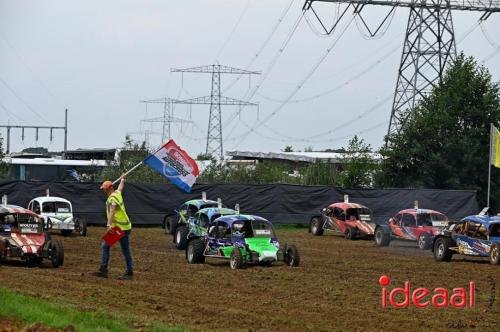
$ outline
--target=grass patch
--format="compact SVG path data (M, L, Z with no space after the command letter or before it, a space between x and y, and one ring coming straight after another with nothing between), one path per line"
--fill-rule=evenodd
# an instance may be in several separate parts
M122 318L111 315L107 316L93 312L82 312L70 306L66 305L55 304L47 301L29 296L19 294L8 290L4 288L0 288L0 317L10 317L19 319L27 325L31 325L35 323L41 323L49 327L63 329L71 324L79 332L129 332L136 331L129 326L129 322ZM170 327L157 323L153 323L145 330L153 332L183 332L188 330L178 327Z

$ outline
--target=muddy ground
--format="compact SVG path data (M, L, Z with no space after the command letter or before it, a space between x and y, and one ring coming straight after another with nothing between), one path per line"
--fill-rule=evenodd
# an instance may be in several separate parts
M118 313L131 313L138 325L154 321L183 326L194 330L245 331L329 331L338 330L361 331L415 331L422 330L431 331L458 330L500 331L500 267L490 265L487 261L455 257L451 263L436 263L430 252L420 251L415 245L396 241L386 248L376 248L371 240L349 241L334 235L314 237L304 229L278 229L279 241L297 244L301 254L301 267L291 268L277 264L271 267L251 267L233 272L225 262L213 260L203 265L187 265L183 252L175 250L170 238L158 228L134 228L132 235L132 246L136 269L135 281L129 282L115 280L123 271L123 261L117 245L112 251L110 278L104 281L90 275L99 265L100 250L99 243L104 228L90 228L88 237L53 237L63 240L66 254L65 263L61 268L29 268L21 264L5 263L0 268L0 285L56 302L73 304L84 310ZM436 287L466 287L471 279L476 283L476 307L472 309L442 308L419 309L414 307L399 309L381 307L381 288L378 284L378 278L385 273L392 279L390 288L403 286L405 280L410 280L412 288L426 287L432 290Z

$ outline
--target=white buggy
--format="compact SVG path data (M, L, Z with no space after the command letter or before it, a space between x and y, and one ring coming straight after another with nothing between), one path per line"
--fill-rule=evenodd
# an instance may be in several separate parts
M59 197L50 196L46 196L38 197L33 199L29 202L28 209L43 217L45 219L49 229L56 230L60 230L63 235L68 235L75 231L81 236L86 236L87 232L87 226L85 220L74 216L71 202L63 198Z

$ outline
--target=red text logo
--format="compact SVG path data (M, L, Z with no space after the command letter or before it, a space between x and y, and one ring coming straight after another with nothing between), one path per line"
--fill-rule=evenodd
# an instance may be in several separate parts
M412 290L409 280L405 282L404 287L396 287L390 290L386 287L391 283L390 277L383 275L379 279L379 283L382 288L382 307L385 308L389 306L396 308L406 308L413 305L419 308L424 308L430 306L440 308L452 306L458 308L473 308L475 304L475 282L470 280L468 288L453 288L450 292L448 289L439 287L435 288L431 291L427 288L421 287Z

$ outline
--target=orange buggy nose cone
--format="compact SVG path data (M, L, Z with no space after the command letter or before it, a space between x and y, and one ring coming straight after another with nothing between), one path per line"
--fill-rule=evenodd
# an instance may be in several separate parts
M100 189L105 190L109 189L113 187L113 185L111 181L107 180L108 181L104 181L100 187Z

